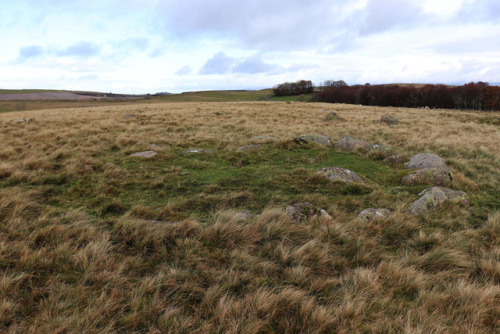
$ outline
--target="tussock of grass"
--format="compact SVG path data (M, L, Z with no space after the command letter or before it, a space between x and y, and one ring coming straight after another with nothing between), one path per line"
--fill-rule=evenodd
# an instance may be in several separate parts
M454 118L441 111L390 108L401 121L397 127L381 126L378 121L387 109L355 106L273 102L233 103L172 103L138 104L0 114L0 292L0 330L6 332L209 332L437 332L494 332L499 329L500 277L500 200L499 127L482 121L483 114L453 111ZM334 139L350 134L371 142L381 142L407 157L415 153L434 152L444 157L453 171L452 187L467 192L472 201L469 207L447 204L428 216L414 217L406 214L406 205L428 186L402 186L399 181L406 172L401 166L386 165L362 152L346 153L315 145L298 145L291 140L300 133L322 133ZM289 204L305 201L326 210L333 219L316 217L300 222L293 221L283 210ZM357 173L366 184L333 183L317 171L326 166L345 167ZM391 209L391 218L364 223L355 216L368 207ZM278 143L268 142L252 152L234 152L256 135L271 135L280 139ZM325 107L342 117L342 126L323 122ZM131 152L152 150L151 143L159 154L149 159L130 157ZM211 154L181 154L191 148L213 150ZM17 123L22 116L36 119L29 123Z

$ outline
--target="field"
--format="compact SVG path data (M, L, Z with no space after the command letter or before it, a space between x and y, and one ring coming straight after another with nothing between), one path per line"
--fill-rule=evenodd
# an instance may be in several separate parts
M214 97L206 92L176 102L176 95L143 101L106 103L69 108L3 112L0 117L0 331L13 333L120 332L155 333L290 333L375 332L438 333L457 332L488 333L500 330L500 129L497 122L500 113L369 107L289 101L253 101L269 92L256 93L245 102L222 102L239 96ZM467 192L471 205L448 204L425 216L410 216L405 209L427 185L403 186L399 180L407 173L401 164L389 164L364 152L344 152L313 144L300 145L292 140L302 132L328 135L334 141L346 134L375 143L382 143L407 158L416 153L431 152L443 157L454 173L450 188ZM315 217L294 222L284 211L289 204L305 201L326 210L332 219ZM349 167L367 182L363 184L334 183L317 173L325 166ZM365 208L388 208L394 213L387 219L363 223L355 218ZM253 137L263 135L278 137L255 150L236 152L237 147L251 144ZM378 123L385 113L398 117L401 124L391 127ZM150 159L129 156L134 152L153 150L159 153ZM341 118L326 122L324 109L336 112ZM208 153L182 153L194 148L212 151Z

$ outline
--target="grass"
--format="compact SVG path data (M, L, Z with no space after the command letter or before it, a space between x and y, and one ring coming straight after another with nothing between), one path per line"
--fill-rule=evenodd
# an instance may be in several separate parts
M0 327L2 332L177 332L251 332L466 332L489 333L499 330L500 276L500 205L497 190L500 186L500 131L496 125L482 122L483 113L278 102L164 102L158 100L67 109L51 109L0 114ZM388 165L363 153L347 153L316 145L298 145L291 140L300 133L318 133L331 136L334 141L347 134L372 142L379 142L408 157L416 153L433 152L442 156L455 174L451 188L466 191L471 199L470 207L449 204L428 216L416 217L407 214L405 208L426 186L404 187L398 182L406 172L401 166ZM326 210L333 219L313 218L297 224L283 212L287 205L304 200ZM325 165L350 168L366 181L364 185L333 183L316 172ZM388 220L363 223L355 219L359 212L368 207L384 207L394 212ZM234 151L258 135L271 135L280 139L263 145L257 150L242 153ZM397 127L382 126L378 121L387 112L401 119ZM130 157L130 153L154 149L158 154L151 159ZM323 108L336 112L340 119L325 123ZM213 150L211 154L182 154L189 148ZM240 211L250 211L255 217L242 220ZM32 122L18 123L19 118L34 118Z

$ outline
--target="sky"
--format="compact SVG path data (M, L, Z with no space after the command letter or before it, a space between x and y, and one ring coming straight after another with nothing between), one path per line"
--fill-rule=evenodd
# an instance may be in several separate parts
M83 90L122 93L146 93L228 89L255 89L268 88L285 81L310 80L317 85L326 80L343 80L349 84L380 83L428 83L463 84L471 81L500 82L500 0L492 0L246 0L1 0L0 13L0 89L50 89Z

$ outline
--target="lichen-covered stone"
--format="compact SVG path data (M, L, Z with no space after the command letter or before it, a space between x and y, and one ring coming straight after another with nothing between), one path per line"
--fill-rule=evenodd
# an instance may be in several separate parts
M432 168L423 168L416 171L405 176L401 179L401 183L405 185L426 184L441 186L446 185L450 183L452 179L451 172L448 168L438 167L434 167Z
M441 205L446 202L450 201L467 205L469 204L469 198L465 192L443 187L433 187L424 190L419 194L420 198L409 204L407 212L414 215L425 214L434 211Z
M335 149L343 151L354 151L360 149L366 150L367 148L370 144L367 142L363 140L354 137L348 136L342 136L335 144Z
M314 206L310 203L306 202L299 202L301 203L296 203L289 206L285 209L286 214L296 221L303 221L311 217L316 216L320 216L322 209Z
M132 157L137 157L150 158L158 154L157 153L156 151L144 151L142 152L136 152L130 155Z
M300 144L307 143L315 143L321 145L328 146L332 146L332 141L330 137L324 135L314 134L302 134L293 140L295 141L295 142Z
M394 116L390 115L385 115L381 117L380 123L381 123L389 125L396 125L399 123L399 119Z
M355 173L347 169L342 168L338 167L325 167L320 170L320 172L321 172L332 181L337 181L349 183L355 182L364 183L364 181Z
M387 146L383 144L370 144L366 146L366 149L369 155L373 158L379 158L381 159L386 157L392 153L391 149Z
M392 213L388 210L383 208L370 208L363 210L357 217L360 221L367 222L373 220L383 219L387 219L391 214Z
M410 160L405 164L405 168L412 169L432 168L437 167L443 167L448 168L445 163L444 159L432 153L420 153L410 157Z

